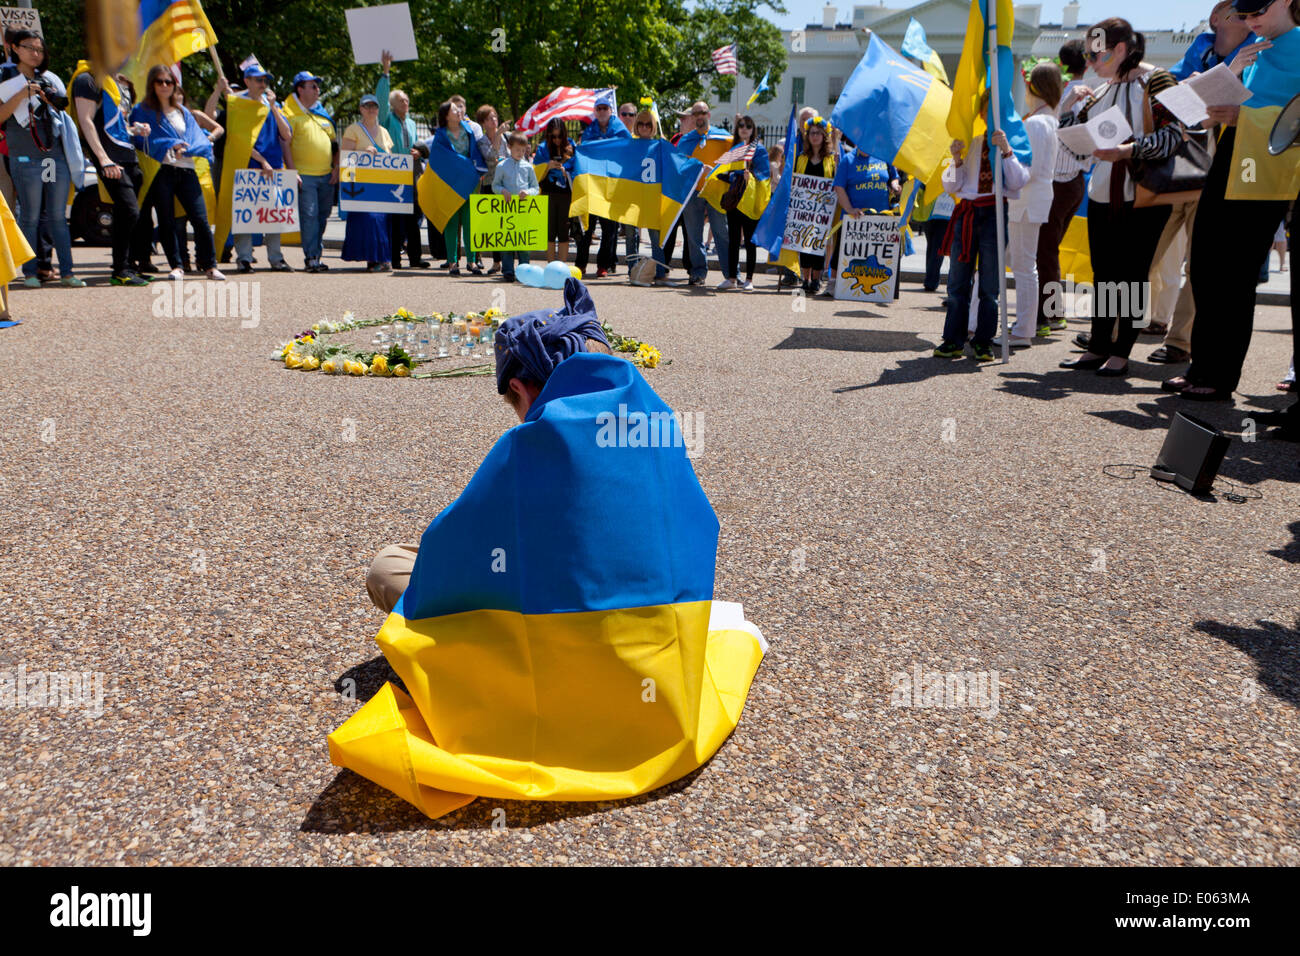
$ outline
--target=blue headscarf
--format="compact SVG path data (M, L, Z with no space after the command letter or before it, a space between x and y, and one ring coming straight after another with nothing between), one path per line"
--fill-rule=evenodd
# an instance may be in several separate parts
M498 392L505 395L511 378L525 379L543 385L558 365L574 354L586 351L586 339L593 339L609 345L596 314L594 304L585 286L578 279L568 278L564 288L565 306L559 311L538 310L508 319L496 333L495 350Z

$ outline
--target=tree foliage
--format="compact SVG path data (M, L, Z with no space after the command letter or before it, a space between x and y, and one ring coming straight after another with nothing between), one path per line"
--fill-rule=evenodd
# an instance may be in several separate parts
M736 41L741 72L756 81L769 69L774 87L786 67L781 31L764 17L764 12L784 13L780 0L699 0L688 10L686 0L409 0L420 59L393 64L393 84L407 90L414 113L433 114L441 101L459 91L473 111L481 102L494 104L503 118L516 117L556 86L617 87L619 100L636 102L641 95L654 96L663 107L681 106L701 97L725 102L733 93L735 77L717 75L710 58L711 50ZM367 4L361 0L203 0L203 7L219 38L217 51L226 75L237 83L238 63L252 52L274 76L278 95L287 96L292 75L308 69L325 79L323 95L329 110L346 116L356 111L361 94L372 91L379 73L378 64L354 65L344 9ZM40 5L53 69L66 78L78 59L84 58L84 0L64 0ZM202 102L215 81L215 71L205 51L186 58L181 65L191 102Z

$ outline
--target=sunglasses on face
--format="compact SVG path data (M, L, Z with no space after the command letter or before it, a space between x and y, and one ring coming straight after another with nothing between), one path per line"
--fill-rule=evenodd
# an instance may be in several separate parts
M629 112L623 112L625 113L620 113L620 117L626 119L631 119L635 117L635 113Z
M636 128L653 128L653 123L649 121L640 121L636 123Z
M598 104L596 107L597 110L608 110L611 108L606 104Z
M753 124L742 122L736 125L738 129L750 129L754 128Z
M161 78L154 81L155 85L168 86L174 86L175 84L174 80L165 78Z

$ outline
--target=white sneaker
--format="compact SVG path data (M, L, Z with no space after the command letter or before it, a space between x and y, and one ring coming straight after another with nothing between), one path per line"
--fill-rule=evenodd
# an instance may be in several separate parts
M716 287L717 291L724 291L737 289L739 287L736 280L727 278Z
M826 284L819 294L820 295L829 298L834 298L834 280L828 280Z
M1010 336L1009 343L1011 349L1020 349L1032 347L1032 342L1029 338ZM1002 341L1000 336L993 339L991 345L996 348L1001 348Z
M215 281L226 281L226 276L215 267L209 270L206 273L208 279Z
M752 281L747 281L740 288L745 292L754 292L754 287Z
M184 270L178 267L172 270L168 275L168 279L173 280L184 280Z

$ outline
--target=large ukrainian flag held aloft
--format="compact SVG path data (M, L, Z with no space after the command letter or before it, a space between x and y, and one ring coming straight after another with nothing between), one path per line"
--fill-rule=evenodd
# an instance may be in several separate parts
M422 537L409 584L376 638L409 694L388 683L329 738L330 759L397 793L431 818L447 814L480 796L501 799L584 801L618 799L654 790L703 766L737 725L766 643L738 605L712 601L719 523L691 467L678 420L629 362L607 355L581 352L559 363L522 423L500 437L460 497L437 516Z
M666 140L611 138L584 144L575 151L571 216L594 215L639 227L668 231L689 196L703 167L699 161L678 151Z
M156 64L173 65L185 57L216 44L217 37L198 0L139 0L140 36L137 51L128 62L124 71L143 96L148 69Z
M864 153L891 164L928 184L935 183L942 174L942 164L949 155L950 138L946 126L953 94L934 77L915 66L873 33L869 37L866 51L844 87L831 115L831 122Z
M990 87L990 62L988 54L989 26L988 10L992 0L972 0L964 46L952 88L952 100L947 122L947 130L951 137L969 144L975 136L982 135L991 124L992 100L989 105L989 115L982 115L979 108L981 97ZM1012 0L996 0L996 51L998 71L997 102L1000 108L1001 126L1016 157L1027 166L1032 162L1032 153L1027 132L1014 104L1012 89L1015 68L1011 46L1014 30L1014 14Z
M430 153L424 170L417 183L417 196L420 208L438 231L444 231L449 220L467 200L479 183L479 175L472 162L434 139L430 146Z

